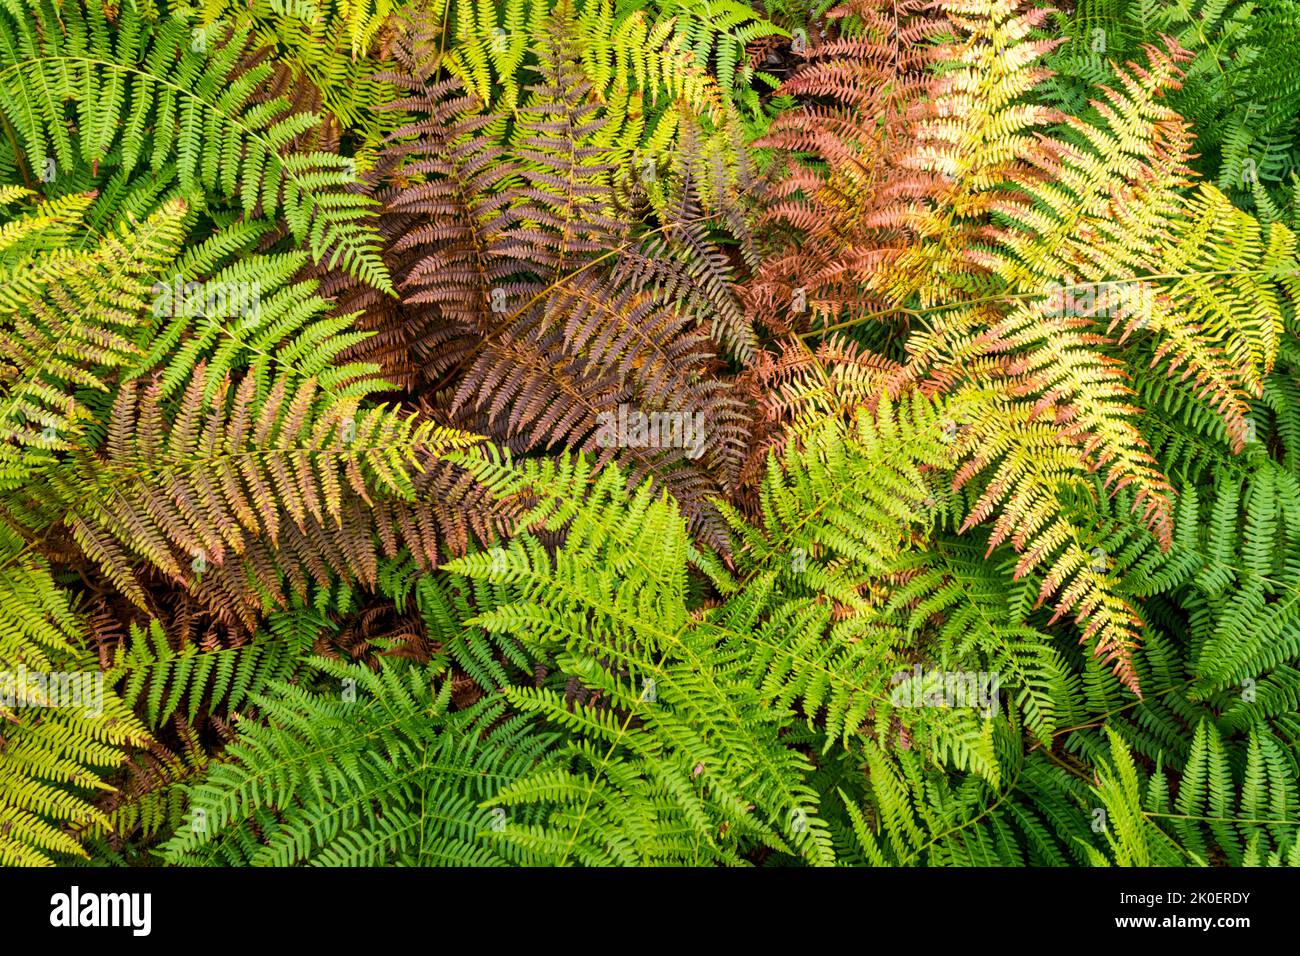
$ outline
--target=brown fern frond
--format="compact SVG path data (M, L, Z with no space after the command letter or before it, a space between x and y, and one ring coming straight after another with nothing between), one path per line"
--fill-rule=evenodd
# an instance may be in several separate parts
M764 223L778 242L746 289L747 303L760 323L775 332L804 331L830 325L844 318L883 310L890 303L879 295L880 273L905 254L919 202L939 188L939 177L906 163L918 119L926 114L932 81L926 74L935 57L933 40L945 30L943 19L927 15L925 3L857 0L828 14L834 20L853 19L854 31L808 49L804 64L783 84L782 92L799 98L803 105L778 117L758 145L791 158L778 168L767 194Z
M325 584L332 576L372 583L377 563L373 512L376 501L415 499L416 477L428 456L471 444L476 439L381 408L363 409L356 398L324 397L313 379L293 383L283 377L259 388L256 375L219 383L209 402L205 364L199 363L173 417L165 414L158 385L125 384L119 391L104 455L79 460L81 487L69 491L63 524L82 550L120 590L144 609L152 606L135 570L139 564L200 595L232 621L253 626L267 595L280 595L283 581L302 594L310 580ZM427 563L437 519L406 523L421 538L410 542ZM395 552L399 542L390 532L389 548Z

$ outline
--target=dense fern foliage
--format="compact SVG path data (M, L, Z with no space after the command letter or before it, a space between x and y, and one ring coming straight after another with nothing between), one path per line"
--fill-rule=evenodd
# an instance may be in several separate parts
M292 0L3 0L0 15L0 865L357 865L1300 866L1300 148L1299 9L1292 0L1079 0L1058 10L1030 0L848 0L843 4L726 0Z

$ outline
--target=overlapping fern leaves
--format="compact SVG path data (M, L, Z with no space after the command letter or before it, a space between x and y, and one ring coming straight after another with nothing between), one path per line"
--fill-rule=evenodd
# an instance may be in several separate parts
M601 415L618 415L619 406L702 418L705 443L689 457L680 451L623 449L638 474L652 474L672 488L699 526L720 542L722 528L708 500L735 483L747 426L746 415L716 354L725 346L752 355L755 339L732 290L732 267L706 227L719 216L706 212L694 167L696 141L683 134L684 161L661 182L652 152L631 165L619 163L621 147L610 141L610 106L598 98L579 50L572 16L562 8L549 18L536 53L541 82L532 85L509 125L504 114L487 112L453 75L439 78L428 25L405 25L394 52L405 71L388 79L413 94L392 104L415 118L394 132L380 159L383 221L401 302L383 301L369 286L347 290L342 308L367 310L366 326L378 332L357 354L376 360L439 418L497 439L515 449L566 447L597 451ZM642 226L635 204L647 202L647 186L667 189L657 228Z
M182 17L170 16L151 21L129 4L110 21L106 7L92 2L57 7L44 3L19 3L5 8L0 75L5 85L5 112L13 134L16 168L27 182L71 183L86 166L95 178L110 171L123 183L147 170L153 175L152 191L174 182L182 195L213 194L237 203L244 216L282 217L295 238L319 260L340 264L351 273L383 286L388 285L371 236L360 222L368 204L345 187L356 180L352 161L333 152L295 148L318 122L313 113L294 111L285 99L258 93L273 69L266 63L248 64L249 35L225 27L191 28Z
M856 0L821 14L782 4L514 0L452 3L444 15L405 3L143 5L11 0L0 11L0 171L0 617L0 864L371 865L1297 865L1300 674L1300 448L1296 219L1287 206L1295 97L1276 52L1296 28L1287 4L1078 4L1068 17L1019 0ZM48 673L103 679L96 711L59 704L31 678Z
M825 252L834 263L855 263L850 283L875 295L858 308L869 316L832 322L834 330L856 326L878 315L920 325L894 367L881 355L876 376L897 389L917 387L980 397L989 411L955 423L954 444L968 455L956 478L976 492L964 528L994 518L990 549L1009 541L1021 555L1016 575L1039 574L1041 600L1055 596L1057 615L1070 614L1136 690L1128 659L1143 622L1119 594L1108 568L1091 559L1090 530L1069 521L1058 501L1069 486L1098 471L1105 489L1134 488L1134 505L1162 545L1170 541L1173 492L1140 431L1122 358L1102 348L1127 345L1131 337L1156 339L1152 364L1193 383L1195 395L1221 416L1231 437L1239 443L1247 402L1271 367L1284 296L1294 288L1294 238L1283 224L1264 229L1207 185L1191 200L1180 191L1189 178L1187 136L1180 119L1156 100L1163 89L1176 85L1176 55L1149 48L1147 64L1118 67L1095 107L1099 120L1090 124L1024 100L1047 73L1033 64L1051 45L1029 40L1044 11L1016 15L1001 4L951 4L950 10L967 35L936 49L943 73L927 89L896 108L918 128L916 146L899 163L921 173L907 182L916 198L899 202L887 194L854 245ZM822 298L826 276L782 280L818 304L796 318L798 330L815 330L840 314L843 303ZM831 181L819 176L807 191L794 172L804 222L823 222L839 208ZM863 166L857 156L822 151L827 171L853 178ZM822 234L816 226L790 244L845 245L844 230ZM888 63L888 48L867 47L861 58ZM1033 134L1063 122L1061 138ZM900 237L881 242L880 226Z
M158 308L161 290L171 289L189 212L182 200L170 200L144 222L125 223L87 248L77 248L90 195L39 203L5 224L4 268L11 278L4 302L4 602L14 615L3 646L10 730L5 745L6 860L35 863L44 852L79 853L74 838L44 819L51 816L69 828L105 822L82 792L107 786L94 774L122 762L121 744L148 742L141 726L110 689L94 720L58 711L48 718L24 697L22 672L91 674L86 617L54 574L52 564L97 578L147 614L158 602L147 585L163 581L198 595L216 614L252 626L263 611L314 580L374 578L379 540L374 531L377 502L414 500L416 477L431 454L475 440L382 406L361 408L363 399L383 384L368 366L342 365L317 377L314 363L337 355L349 343L336 322L315 328L306 343L294 338L304 320L324 313L324 302L286 311L287 300L302 298L276 294L286 277L270 259L248 269L269 297L242 315L215 316L184 307ZM217 318L239 322L247 338L172 327L173 355L149 353L168 313L194 327ZM278 353L269 363L247 358L259 335ZM411 520L390 524L389 547L419 526ZM208 377L209 357L224 372L217 382ZM182 382L184 390L168 399L167 380ZM22 190L10 190L6 198L20 202ZM51 779L74 789L50 790Z

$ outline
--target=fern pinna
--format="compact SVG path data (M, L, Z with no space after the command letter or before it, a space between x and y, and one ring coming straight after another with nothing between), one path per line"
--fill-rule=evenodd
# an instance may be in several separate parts
M408 865L1291 866L1299 864L1300 491L1294 85L1278 68L1297 21L1286 3L1079 3L1062 13L1032 0L852 0L838 7L682 0L458 0L439 13L409 2L133 4L7 0L0 16L0 764L0 862L9 865Z

